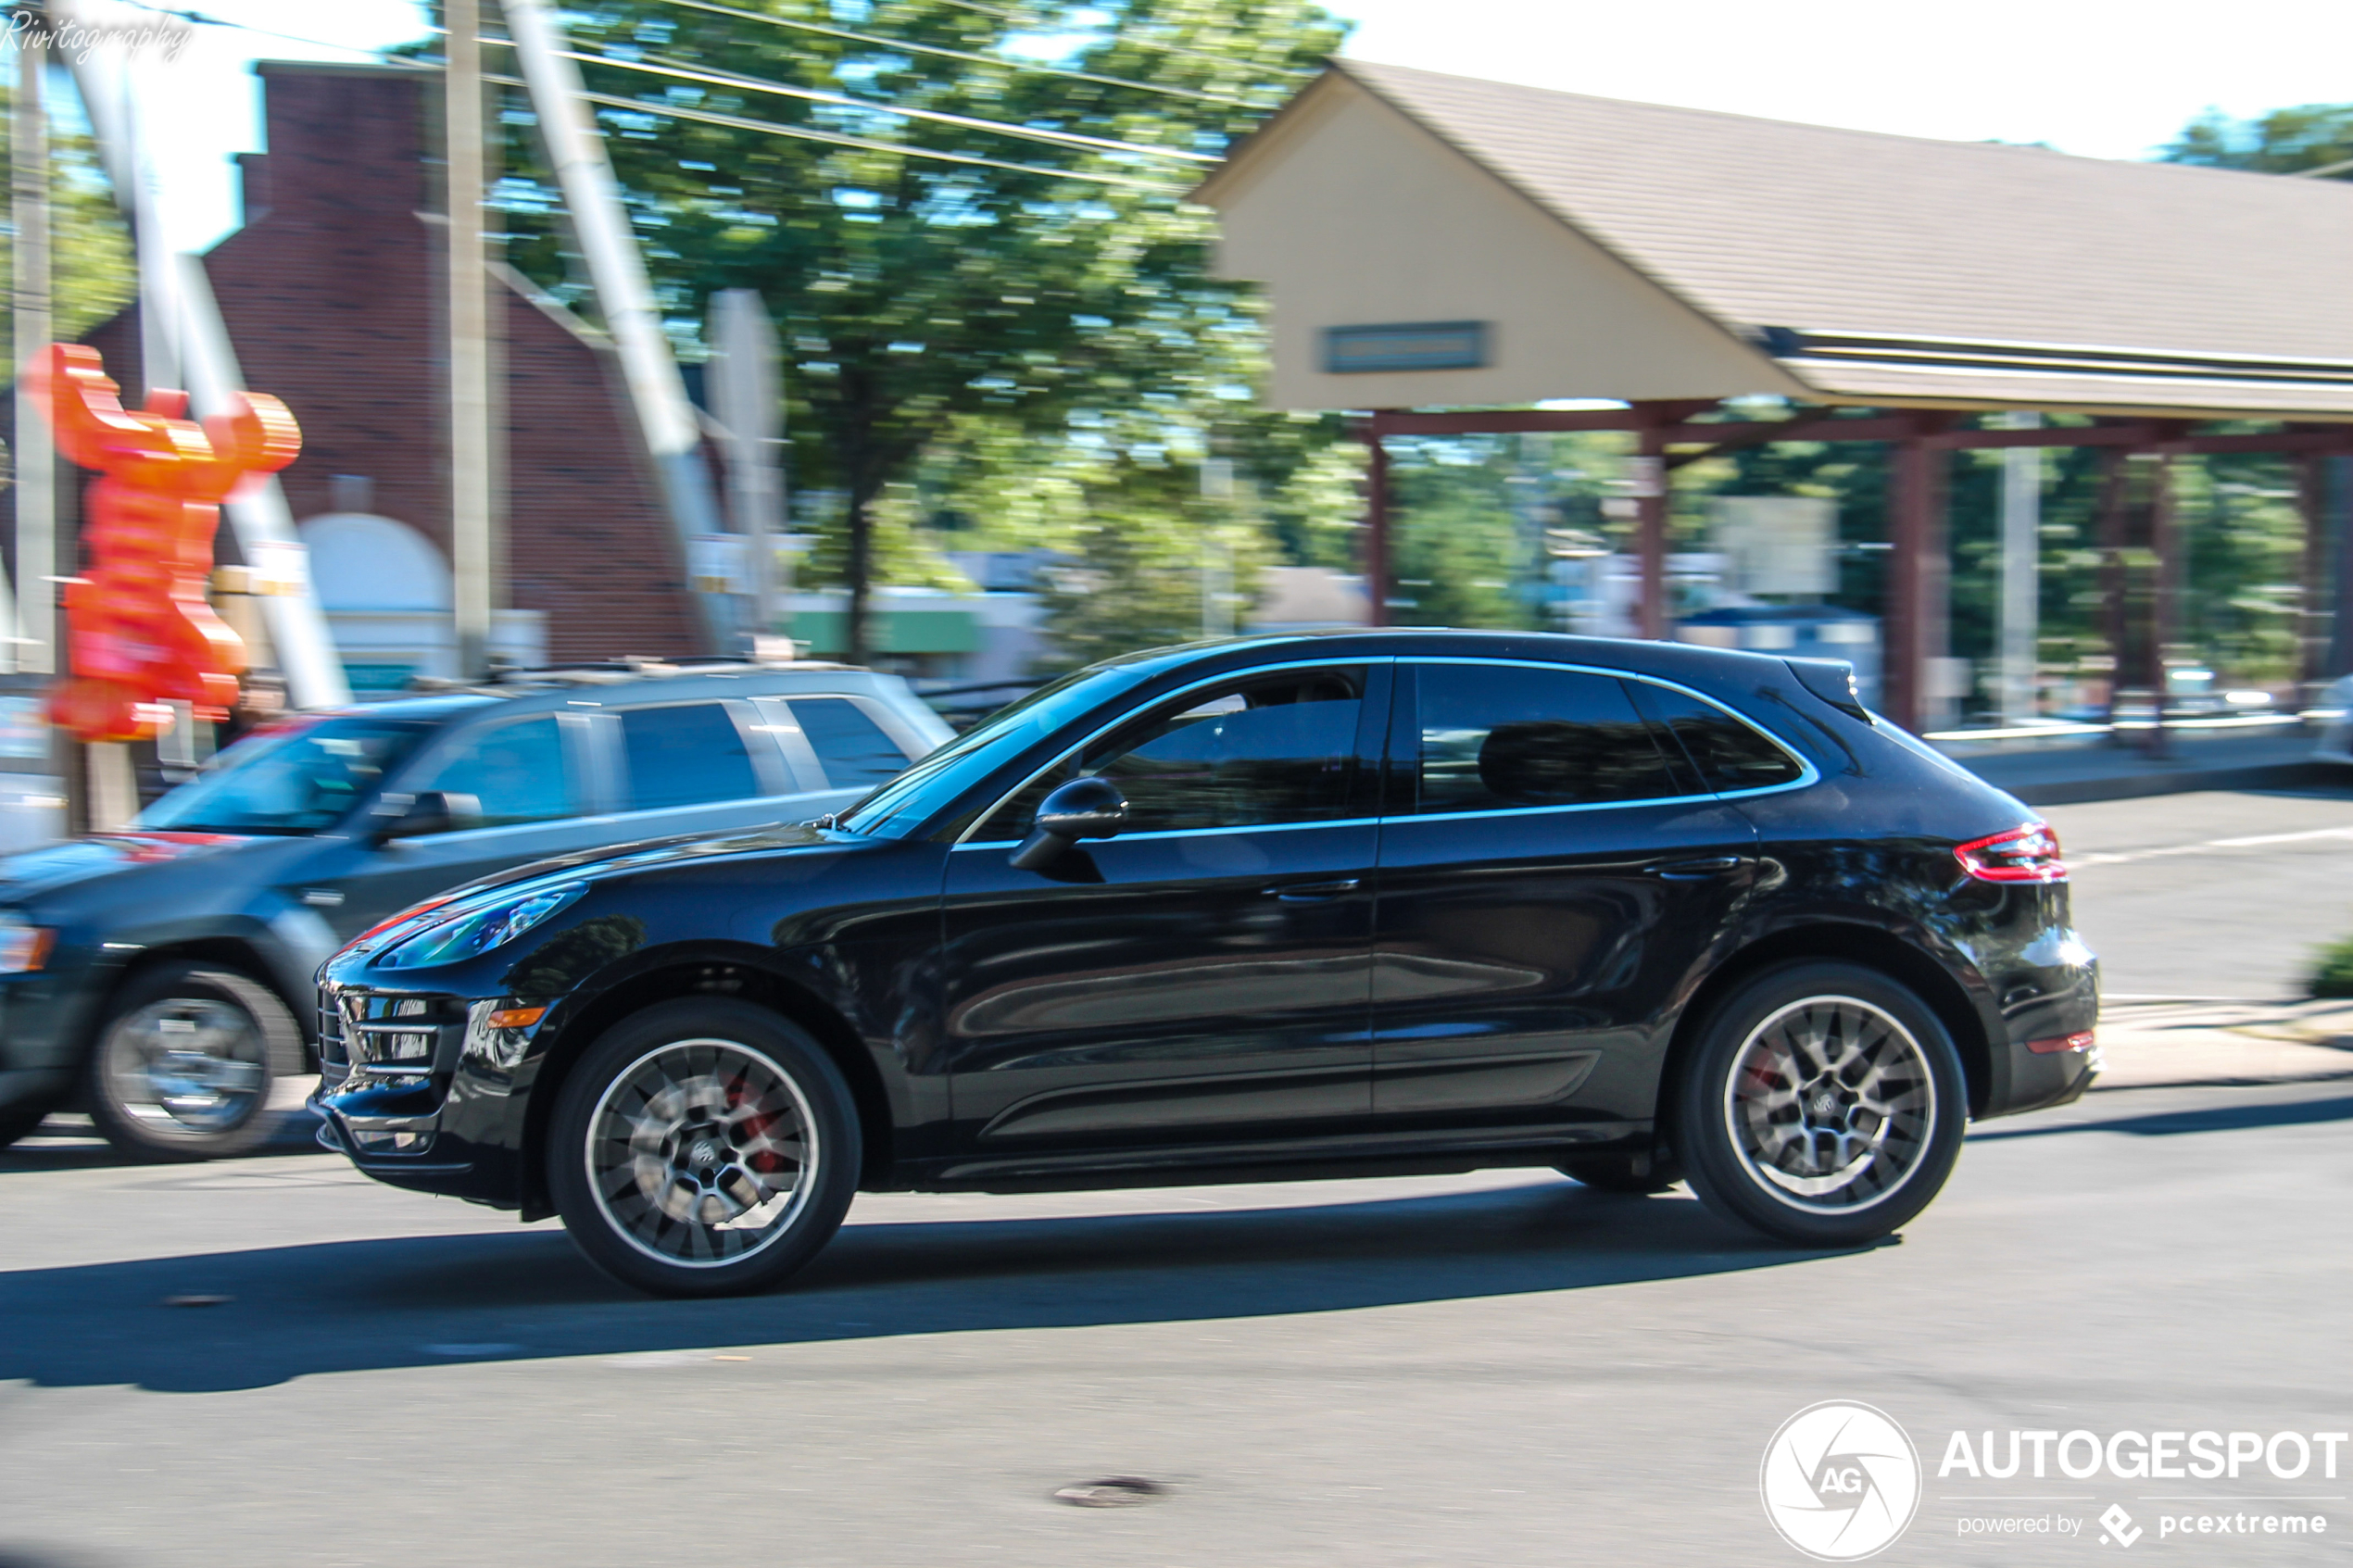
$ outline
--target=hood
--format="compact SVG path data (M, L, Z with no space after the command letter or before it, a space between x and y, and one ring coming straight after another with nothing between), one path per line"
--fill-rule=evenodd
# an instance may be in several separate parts
M694 859L835 846L845 847L863 841L850 835L805 824L778 824L745 832L675 835L604 847L526 863L453 887L388 918L349 940L342 952L365 952L406 939L426 924L439 923L482 906L488 896L525 892L524 884L536 881L584 881Z
M0 859L0 902L17 903L52 890L121 872L232 850L255 842L254 837L206 833L155 831L128 831L93 836Z

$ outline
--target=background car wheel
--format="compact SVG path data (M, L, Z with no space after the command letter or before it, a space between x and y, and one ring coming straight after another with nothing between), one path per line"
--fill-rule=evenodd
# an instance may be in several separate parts
M1879 972L1846 963L1809 961L1768 970L1726 997L1707 1017L1679 1092L1680 1147L1695 1192L1713 1209L1784 1241L1809 1247L1854 1246L1885 1236L1917 1214L1938 1194L1957 1158L1967 1119L1966 1087L1957 1051L1941 1021L1910 989Z
M836 1233L854 1195L862 1162L861 1133L848 1087L835 1063L807 1033L773 1012L738 1001L690 999L657 1005L619 1023L593 1045L565 1082L550 1127L547 1159L551 1192L570 1234L589 1260L618 1280L658 1295L698 1296L748 1292L774 1284L806 1263Z
M291 1013L269 988L240 972L212 964L172 961L136 972L115 996L86 1069L87 1097L94 1123L118 1151L133 1160L153 1161L198 1160L242 1154L268 1140L283 1118L269 1107L276 1085L300 1075L304 1063L302 1034Z
M1639 1157L1630 1155L1592 1156L1565 1161L1555 1167L1560 1173L1585 1185L1614 1193L1645 1196L1665 1192L1685 1178L1680 1163L1658 1154Z

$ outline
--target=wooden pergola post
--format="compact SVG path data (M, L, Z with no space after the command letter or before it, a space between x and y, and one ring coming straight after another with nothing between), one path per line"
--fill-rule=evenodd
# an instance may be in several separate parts
M2126 553L2129 466L2125 451L2108 447L2100 456L2101 478L2095 532L2104 627L2111 666L2107 710L2109 723L2116 721L2119 696L2133 677Z
M2147 519L2147 546L2151 556L2145 672L2152 693L2153 724L2145 734L2144 749L2152 758L2166 754L2165 707L2168 694L2167 656L2173 636L2179 595L2180 555L2174 488L2174 451L2170 445L2151 454Z
M1380 412L1362 422L1362 437L1368 448L1363 565L1367 603L1367 625L1376 628L1389 625L1390 549L1390 477Z
M1946 648L1949 610L1945 588L1950 577L1944 561L1944 448L1930 440L1945 421L1940 415L1918 416L1910 433L1894 445L1888 501L1891 552L1883 618L1884 646L1882 700L1891 718L1908 729L1921 728L1930 711L1929 673Z
M2325 502L2326 458L2306 453L2294 458L2297 509L2303 531L2303 558L2298 604L2298 671L2303 701L2308 703L2328 678L2333 604L2329 591L2331 555Z
M1645 640L1660 640L1667 635L1667 541L1668 503L1662 424L1656 411L1637 404L1638 441L1632 487L1637 511L1636 544L1640 575L1637 634Z

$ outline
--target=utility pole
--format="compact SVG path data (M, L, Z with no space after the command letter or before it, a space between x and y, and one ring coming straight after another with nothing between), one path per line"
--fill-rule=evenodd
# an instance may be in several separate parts
M735 289L716 292L711 298L711 336L718 354L710 383L715 417L728 433L728 490L735 521L749 557L751 652L758 652L758 638L771 634L789 635L791 570L788 559L781 562L776 547L785 515L785 481L781 463L782 415L778 380L778 345L773 322L757 291Z
M493 583L487 272L484 256L484 114L477 0L447 0L445 88L452 551L454 625L459 679L481 679L488 671Z
M2032 719L2036 714L2039 624L2040 513L2043 454L2039 447L2010 447L2003 453L1998 663L2001 718L2013 726ZM2039 412L2017 409L2005 421L2013 429L2033 429L2042 423Z
M601 137L595 127L577 68L549 0L505 0L503 10L551 168L586 264L599 313L616 346L633 408L675 532L681 558L691 557L695 536L718 533L717 509L700 453L697 422ZM721 635L719 607L697 594L706 638L716 645Z
M45 347L53 335L48 192L48 155L44 83L47 55L37 29L28 29L17 39L17 73L11 123L13 370L18 370ZM13 437L17 582L15 643L5 645L12 668L32 673L54 673L57 618L56 471L55 451L45 420L31 397L19 395L15 400Z

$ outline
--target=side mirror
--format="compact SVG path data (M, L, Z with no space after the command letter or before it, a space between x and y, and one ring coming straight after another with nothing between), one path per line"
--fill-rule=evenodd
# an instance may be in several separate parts
M1128 806L1115 785L1101 778L1085 777L1071 781L1051 792L1038 809L1031 834L1009 859L1014 868L1037 872L1047 868L1082 839L1114 837L1126 823Z
M482 816L478 798L469 794L424 790L409 798L407 805L386 814L374 834L378 843L481 827ZM384 806L391 808L396 802L388 797Z

